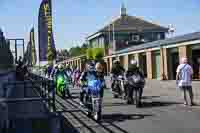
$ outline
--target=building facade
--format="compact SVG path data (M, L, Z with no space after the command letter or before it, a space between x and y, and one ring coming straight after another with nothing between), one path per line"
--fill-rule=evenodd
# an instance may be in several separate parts
M154 41L158 40L162 40L165 39L165 35L167 31L168 33L168 28L166 28L157 24L154 24L137 17L133 16L129 16L126 12L126 8L122 5L120 16L115 19L110 23L95 33L87 37L87 42L89 43L90 47L97 48L104 48L105 50L105 55L110 55L114 53L119 50L135 45L139 45L145 43Z
M113 64L113 60L118 59L127 71L129 64L132 59L137 60L139 66L143 71L145 75L148 79L170 80L174 80L176 76L176 69L179 64L182 57L188 57L190 63L194 70L193 79L200 79L200 32L191 33L179 36L165 39L165 36L169 29L159 25L148 22L140 18L135 17L127 15L126 10L122 5L121 11L121 15L116 19L106 26L100 30L88 37L87 40L91 47L104 48L105 52L104 61L106 62L105 69L106 73L109 75ZM76 57L63 61L66 63L73 65L80 66L79 68L83 71L84 61L87 56L84 55L80 57Z
M194 33L186 34L184 35L166 39L142 44L137 46L133 46L122 50L117 51L115 54L106 56L105 55L104 60L106 63L105 70L106 68L106 73L109 74L111 70L113 62L113 60L118 59L120 60L121 64L123 64L124 68L127 70L131 60L133 59L137 60L139 66L143 71L145 75L148 79L170 80L174 80L176 75L176 69L179 64L182 57L188 57L189 62L193 68L194 72L193 78L196 79L200 79L200 32L196 32ZM83 58L86 58L83 56L79 57L76 57L65 61L63 62L70 64L75 64L82 67L85 65L82 62Z

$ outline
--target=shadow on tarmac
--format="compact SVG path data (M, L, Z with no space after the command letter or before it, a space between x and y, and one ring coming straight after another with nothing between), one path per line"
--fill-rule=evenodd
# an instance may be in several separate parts
M179 102L172 102L158 101L153 101L151 102L142 102L141 108L149 108L156 107L169 106L177 104L183 104Z
M75 119L90 132L92 133L96 133L100 131L97 130L97 128L101 128L105 130L106 132L111 133L115 133L116 130L120 133L128 133L128 132L119 126L114 123L114 122L119 121L123 121L133 119L142 119L146 116L153 116L151 115L134 114L130 115L116 114L107 115L103 114L102 118L103 117L101 122L98 122L92 119L91 119L92 123L89 124L87 119L90 119L90 118L88 118L86 112L85 112L82 110L80 110L80 112L76 114L72 112L69 112L74 118ZM63 129L64 129L62 133L73 132L71 133L76 133L78 132L73 124L69 122L66 118L63 117L64 122L62 130ZM61 105L63 108L67 108L66 105L67 104L68 104L74 108L79 108L79 103L76 101L72 99L68 100L65 100L65 103L59 100L57 100L57 103ZM78 115L80 115L83 117L78 117ZM114 131L113 128L117 129ZM95 126L96 128L92 127ZM65 129L66 128L68 129Z
M156 98L160 98L160 96L142 96L142 99L151 99Z
M127 120L135 120L144 119L146 117L150 117L155 115L149 114L104 114L103 117L103 121L111 123L116 122L121 122Z

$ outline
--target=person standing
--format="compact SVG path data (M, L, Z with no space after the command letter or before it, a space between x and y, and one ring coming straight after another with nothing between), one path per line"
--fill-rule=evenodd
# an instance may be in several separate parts
M50 64L47 68L47 74L48 78L50 78L52 70L53 69L51 65Z
M185 57L181 59L181 63L177 68L176 80L177 82L178 87L183 91L184 101L184 105L188 105L187 97L187 93L186 95L187 91L189 93L190 101L190 106L194 105L193 98L192 83L193 70L191 66L188 63L188 59Z

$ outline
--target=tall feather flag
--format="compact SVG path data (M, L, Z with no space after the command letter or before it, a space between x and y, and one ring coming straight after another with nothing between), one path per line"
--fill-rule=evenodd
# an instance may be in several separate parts
M36 50L35 45L35 39L34 32L34 28L32 28L30 32L30 38L31 52L31 64L34 65L36 64L37 60Z
M38 25L38 30L39 48L39 61L46 61L51 62L56 59L56 51L55 44L53 36L52 23L52 9L51 0L43 0L40 6L39 12Z

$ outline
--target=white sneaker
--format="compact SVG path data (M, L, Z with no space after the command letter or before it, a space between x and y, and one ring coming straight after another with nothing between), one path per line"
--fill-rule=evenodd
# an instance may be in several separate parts
M80 106L83 106L84 105L83 102L80 102Z

